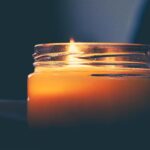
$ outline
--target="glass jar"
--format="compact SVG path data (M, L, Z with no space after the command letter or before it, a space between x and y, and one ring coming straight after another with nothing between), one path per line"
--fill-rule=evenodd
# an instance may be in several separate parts
M96 124L107 122L116 121L119 119L136 118L135 114L143 114L149 110L150 106L150 95L149 91L150 87L150 49L149 45L120 43L72 43L58 43L40 44L35 46L35 52L33 55L35 61L34 64L35 69L33 73L28 76L28 118L30 125L37 126L69 125Z

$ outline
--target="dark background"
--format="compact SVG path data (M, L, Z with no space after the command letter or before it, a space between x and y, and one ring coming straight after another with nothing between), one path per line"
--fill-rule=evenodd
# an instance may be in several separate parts
M78 41L89 41L122 42L133 42L150 44L150 1L142 0L72 0L64 0L34 1L25 1L18 0L14 1L0 1L0 99L26 99L27 79L27 75L33 71L33 67L32 65L33 61L32 57L34 45L39 43L56 42L68 42L70 37L74 37Z

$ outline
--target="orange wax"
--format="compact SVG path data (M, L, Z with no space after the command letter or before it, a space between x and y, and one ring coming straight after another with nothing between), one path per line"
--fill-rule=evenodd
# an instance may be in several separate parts
M35 52L33 55L35 68L34 73L30 74L28 78L28 118L31 125L39 126L72 125L88 123L94 123L98 124L102 122L112 122L119 119L134 117L135 119L137 114L141 114L149 109L150 92L149 94L150 84L150 61L150 45L123 43L75 43L72 39L69 43L51 43L35 45Z
M85 122L89 121L96 122L103 120L104 121L111 121L118 118L122 117L126 117L134 115L138 112L142 111L148 104L149 106L150 95L149 91L150 87L150 79L142 77L130 76L131 77L125 76L121 77L98 76L94 75L99 71L93 69L92 67L87 67L86 71L82 71L79 67L77 72L70 69L62 69L58 70L52 69L48 69L45 71L39 71L30 75L28 79L28 115L29 123L34 126L35 125L41 126L46 125L67 125Z

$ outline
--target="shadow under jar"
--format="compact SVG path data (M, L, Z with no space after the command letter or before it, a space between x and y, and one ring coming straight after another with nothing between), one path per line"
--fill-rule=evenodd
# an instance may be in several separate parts
M143 122L148 119L144 115L149 113L150 105L150 49L149 45L120 43L50 43L48 44L40 44L35 46L35 52L33 55L35 61L34 63L35 71L28 76L28 121L31 126L38 126L42 127L47 126L74 126L97 125L115 122L119 120L125 120L126 122L139 120Z

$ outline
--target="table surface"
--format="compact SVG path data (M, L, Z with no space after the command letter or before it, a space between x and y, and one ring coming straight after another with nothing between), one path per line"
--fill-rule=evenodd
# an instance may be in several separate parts
M120 120L117 122L110 124L102 124L99 126L92 126L92 125L84 127L78 127L74 128L66 127L60 127L38 128L29 128L27 121L27 105L26 101L20 100L0 100L0 150L7 149L28 149L26 150L33 149L44 149L42 150L49 149L94 149L97 147L108 149L113 149L111 148L120 149L133 149L141 147L143 149L149 145L150 125L150 113L146 114L148 117L139 116L139 120L130 121L124 120Z

